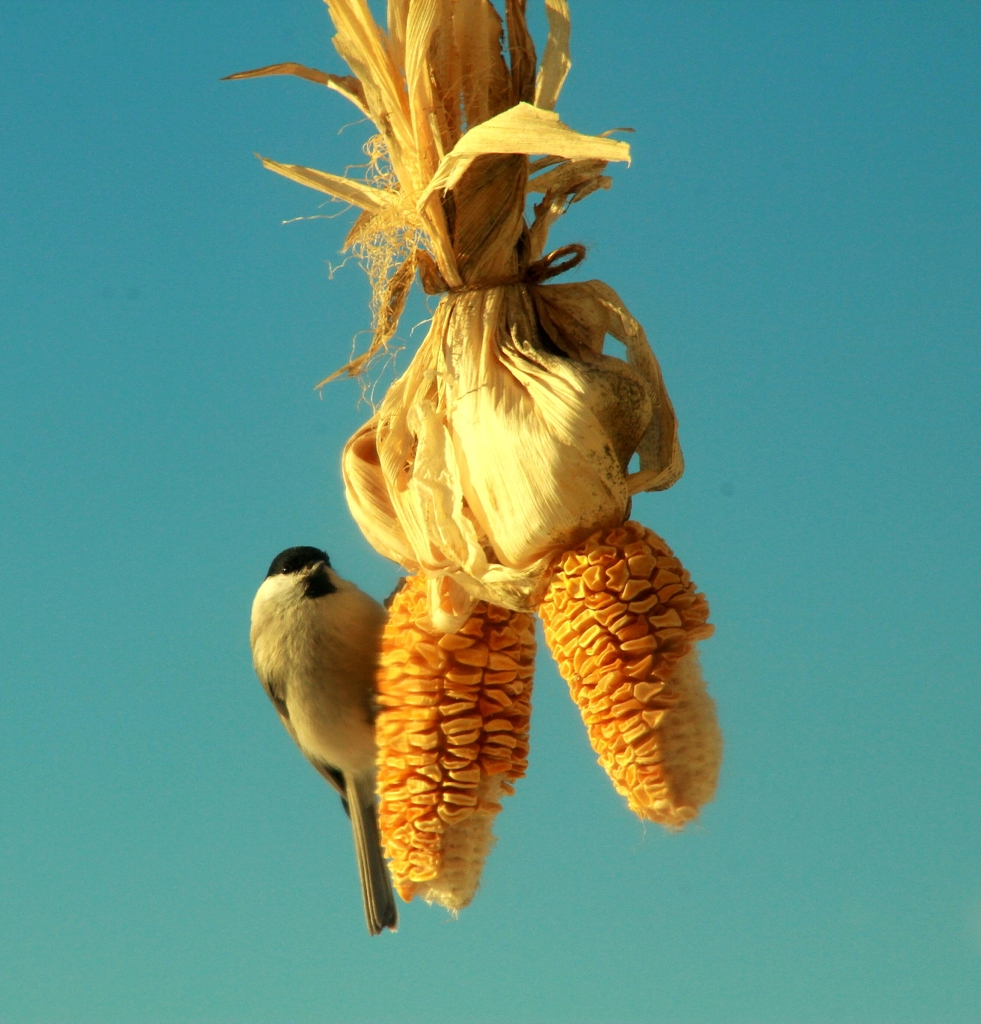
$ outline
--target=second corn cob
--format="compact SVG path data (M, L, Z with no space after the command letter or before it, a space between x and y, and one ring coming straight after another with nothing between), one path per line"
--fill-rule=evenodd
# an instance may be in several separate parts
M714 794L723 748L713 703L702 680L693 643L712 634L707 603L663 539L640 524L629 520L620 527L595 532L586 542L559 559L540 609L547 641L585 721L593 747L617 790L639 816L673 828L683 827Z

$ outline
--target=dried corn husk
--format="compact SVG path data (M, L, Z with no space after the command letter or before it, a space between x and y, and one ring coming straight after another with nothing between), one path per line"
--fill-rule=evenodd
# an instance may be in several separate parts
M456 629L477 599L531 612L550 559L600 526L622 522L632 492L669 487L683 472L673 410L645 334L613 290L597 280L566 286L542 283L561 263L546 255L548 229L570 204L609 184L606 162L630 159L626 143L604 136L585 136L564 125L553 109L569 66L569 20L566 0L546 0L550 36L536 80L534 50L519 0L505 3L509 65L505 60L503 23L487 0L390 2L386 30L376 25L364 0L328 0L337 50L352 68L352 76L333 76L297 65L273 65L243 75L292 73L325 84L353 100L378 126L368 177L360 181L264 158L267 168L364 210L348 241L366 259L375 290L376 326L370 350L345 368L358 373L395 332L414 271L419 269L429 290L448 292L407 372L390 389L372 422L349 441L343 460L347 498L360 527L378 551L430 579L431 610L440 628ZM603 354L606 333L626 344L626 361ZM524 218L527 194L541 194L531 225ZM626 473L633 453L640 453L640 472Z
M593 747L619 793L637 815L673 828L684 826L715 793L723 746L713 704L700 674L694 643L711 635L707 602L663 540L637 522L629 521L614 529L598 531L577 549L567 552L559 561L540 609L547 643L582 712Z
M535 648L532 617L481 602L456 634L445 634L434 627L429 616L425 580L414 576L393 599L383 639L378 678L378 702L381 709L377 720L379 815L381 829L396 888L406 901L417 895L456 911L469 904L476 890L483 863L493 841L491 827L502 797L513 792L513 781L523 776L527 765L530 704Z

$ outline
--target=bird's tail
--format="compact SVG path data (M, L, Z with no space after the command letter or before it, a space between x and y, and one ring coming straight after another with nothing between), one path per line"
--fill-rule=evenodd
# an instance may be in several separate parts
M398 915L390 875L382 853L377 819L373 776L348 774L346 778L346 798L350 814L368 929L372 935L377 935L385 928L397 931Z

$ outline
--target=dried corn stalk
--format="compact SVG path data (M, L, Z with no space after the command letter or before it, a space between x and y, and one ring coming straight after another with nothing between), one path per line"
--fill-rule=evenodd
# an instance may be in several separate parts
M503 795L513 793L512 781L523 776L527 766L530 705L535 648L532 617L480 602L456 634L439 632L430 621L424 580L416 576L394 598L383 638L378 679L378 700L381 710L377 719L379 819L395 885L403 899L410 900L416 894L456 911L468 904L476 891L483 862L493 842L491 827Z
M612 530L598 531L579 547L566 553L559 561L540 609L547 641L582 713L593 747L616 788L637 815L670 827L682 827L714 795L723 747L713 705L700 674L694 643L713 634L707 602L663 540L637 522L629 521Z

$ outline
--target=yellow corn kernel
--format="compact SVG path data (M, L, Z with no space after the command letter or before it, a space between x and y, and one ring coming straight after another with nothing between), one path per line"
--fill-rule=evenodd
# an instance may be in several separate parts
M712 634L706 597L696 591L687 572L659 536L632 520L620 527L598 531L577 549L565 553L557 563L540 609L546 640L583 715L593 748L616 788L638 816L679 829L715 794L723 744L712 701L700 674L694 643Z
M513 793L512 781L524 775L527 765L530 706L535 650L533 617L481 602L456 634L439 633L429 618L425 578L412 577L393 600L384 634L377 683L380 712L377 719L379 818L382 839L397 891L406 902L417 895L455 911L469 904L478 885L483 863L493 842L492 823L502 796Z

